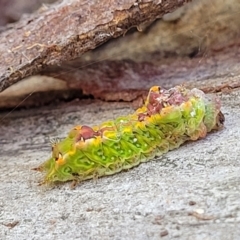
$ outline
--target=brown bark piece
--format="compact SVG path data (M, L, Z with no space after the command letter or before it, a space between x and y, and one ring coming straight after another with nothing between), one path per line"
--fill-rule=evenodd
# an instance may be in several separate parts
M198 88L207 93L218 92L228 92L240 87L240 70L239 66L240 50L240 43L236 43L219 51L209 52L209 56L192 58L184 57L174 57L155 61L154 56L151 62L137 62L130 60L107 60L92 64L85 63L84 68L82 63L77 61L58 67L52 67L44 71L43 73L54 78L43 76L35 76L24 80L12 86L0 94L0 109L6 109L22 107L38 106L43 105L61 100L71 100L77 98L79 99L91 96L96 99L100 99L106 101L124 101L133 102L136 107L140 107L147 95L149 88L154 85L159 85L165 88L169 88L183 83L187 88Z
M225 89L231 89L240 87L239 75L240 75L239 61L240 55L240 42L236 41L234 45L227 47L220 52L209 52L209 56L205 57L200 56L195 58L183 57L171 57L159 60L155 60L153 55L151 62L138 62L130 60L107 60L94 63L86 62L84 68L81 62L58 67L53 67L48 69L44 72L47 76L56 77L66 82L68 89L79 89L86 95L91 95L95 98L98 98L107 101L132 101L143 94L146 94L151 86L158 85L165 88L169 88L183 83L186 87L192 88L196 87L206 92L219 92Z
M165 14L174 10L190 0L156 0L148 1L124 0L120 1L110 0L104 0L100 1L90 0L82 1L78 0L64 0L44 9L43 8L36 13L24 18L13 26L12 28L0 34L0 54L1 58L0 69L1 74L0 79L0 92L23 78L37 73L45 67L49 65L60 64L61 62L73 59L85 52L98 46L112 38L118 37L122 35L130 28L138 25L144 22L153 20L161 17Z

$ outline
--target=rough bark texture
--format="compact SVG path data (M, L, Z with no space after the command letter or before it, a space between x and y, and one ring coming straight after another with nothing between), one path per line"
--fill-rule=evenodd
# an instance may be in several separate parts
M127 30L144 22L154 20L175 9L188 0L159 0L149 1L121 0L123 1L107 0L100 1L92 0L81 1L79 0L65 0L46 9L41 8L38 13L24 18L10 29L1 33L0 40L0 54L1 58L0 69L1 74L0 79L0 91L15 83L23 78L37 73L45 67L49 65L59 64L63 61L70 60L91 49L93 49L112 38L125 34Z
M234 40L239 39L240 33L240 1L236 0L194 0L171 13L164 15L162 19L155 21L151 24L141 26L140 31L136 31L121 38L116 39L108 42L102 46L81 56L82 62L87 61L95 62L104 59L118 60L125 59L130 59L137 62L159 60L165 57L187 56L192 58L198 55L203 55L207 59L209 50L218 48L230 45Z
M83 68L75 62L73 66L69 65L61 68L50 69L44 74L54 77L59 75L66 83L69 89L78 89L87 95L91 95L97 98L108 101L117 101L121 100L128 101L133 101L136 97L137 91L145 90L147 92L150 87L154 85L159 85L166 88L172 87L179 84L184 84L187 86L195 86L207 92L209 91L218 92L228 84L233 88L240 87L239 77L240 73L240 68L238 64L240 56L240 42L236 42L231 47L222 49L221 51L214 51L210 52L208 57L199 56L194 58L184 57L175 57L159 60L155 60L153 55L152 61L144 62L137 62L130 60L109 60L103 61L93 64L88 64ZM218 78L223 80L212 84L211 81ZM232 82L233 77L235 83Z
M205 91L217 91L238 86L239 64L240 29L239 25L240 17L240 2L236 0L212 0L210 6L208 0L198 0L185 5L172 13L163 16L163 18L152 23L141 26L142 32L134 31L135 27L123 37L109 41L100 47L86 53L79 58L56 67L47 68L41 73L56 78L55 80L39 76L21 81L0 93L0 108L38 106L62 99L70 100L74 98L82 98L90 95L95 98L110 101L133 101L146 93L151 85L156 84L166 87L170 87L176 84L183 83L199 87ZM212 80L220 80L212 85Z
M3 26L9 23L15 22L19 20L23 14L27 13L31 13L37 10L43 4L47 4L57 1L55 0L0 0L0 27L4 30Z
M194 58L184 57L173 57L156 61L153 57L151 62L138 62L131 60L109 60L103 61L93 64L85 62L85 68L82 62L77 62L59 67L53 67L44 72L44 74L55 78L55 79L42 76L36 76L20 82L9 88L0 94L0 108L9 109L16 106L21 107L37 106L45 104L61 99L71 100L75 98L82 98L91 96L96 99L100 99L106 101L136 101L144 98L147 93L149 88L154 85L159 85L166 88L172 87L178 84L184 84L189 88L197 87L206 92L218 92L240 87L240 69L239 65L240 51L240 43L235 42L235 44L220 50L216 49L210 53L208 57L199 56ZM56 79L57 77L62 79Z

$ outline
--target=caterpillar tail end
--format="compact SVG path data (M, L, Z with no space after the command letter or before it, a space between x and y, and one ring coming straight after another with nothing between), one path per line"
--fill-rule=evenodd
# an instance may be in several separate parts
M220 110L216 118L216 123L214 127L213 126L213 130L219 130L223 129L225 120L225 116L224 115Z
M45 170L44 169L42 165L39 166L31 169L32 170L41 172Z

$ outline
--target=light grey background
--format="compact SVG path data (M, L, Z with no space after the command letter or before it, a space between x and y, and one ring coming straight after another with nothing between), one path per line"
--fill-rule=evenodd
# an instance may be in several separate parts
M75 124L86 124L93 125L114 117L127 114L134 111L128 103L106 103L98 101L83 101L59 105L57 110L52 107L30 110L23 110L14 112L0 122L0 235L0 239L88 239L159 239L167 229L168 233L163 239L240 239L240 162L239 158L240 150L240 113L239 109L240 99L240 91L221 96L223 106L222 110L226 118L225 128L221 131L210 134L206 139L186 144L178 149L165 154L161 159L156 159L143 164L129 171L99 179L96 183L92 180L84 182L73 190L69 188L70 182L53 188L37 186L37 182L41 179L42 175L31 170L50 156L50 147L49 138L58 137L64 137ZM202 220L190 214L194 212L209 220ZM11 229L5 225L15 222L19 223ZM189 205L190 201L195 201L196 205Z

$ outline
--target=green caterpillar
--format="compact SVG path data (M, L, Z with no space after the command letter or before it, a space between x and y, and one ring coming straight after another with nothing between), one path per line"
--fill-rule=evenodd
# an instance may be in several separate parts
M204 138L209 131L222 128L224 120L224 117L220 110L220 101L217 97L209 99L202 91L195 89L189 90L181 86L166 90L154 85L150 90L145 104L131 115L119 117L114 120L105 122L98 126L91 127L87 126L77 126L72 129L64 140L52 143L52 156L35 170L47 172L42 183L63 182L71 180L78 182L88 179L114 174L126 169L129 169L140 164L180 146L180 145L189 140L196 140L200 138Z

